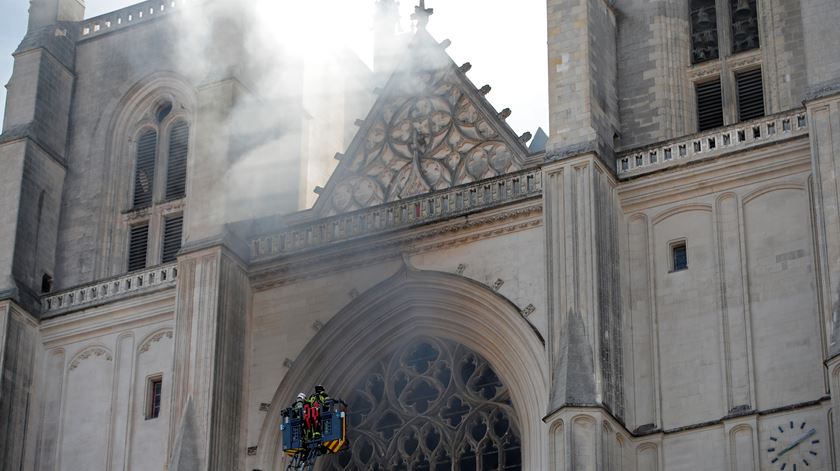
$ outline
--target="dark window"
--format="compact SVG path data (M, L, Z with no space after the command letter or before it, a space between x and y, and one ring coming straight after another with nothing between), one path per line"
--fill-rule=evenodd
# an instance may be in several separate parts
M756 0L731 0L730 4L732 31L732 52L736 53L758 48L759 46L759 32L757 16Z
M677 271L684 270L688 268L687 254L687 250L685 242L681 242L675 244L671 246L672 258L672 271Z
M146 420L158 418L160 414L162 393L162 376L151 377L148 381L146 413Z
M720 78L716 80L695 84L697 106L698 124L698 130L701 131L718 127L723 126L723 115L722 96Z
M146 259L148 244L148 223L130 227L130 237L128 255L128 271L133 271L142 269L146 267Z
M168 116L171 111L173 107L172 103L167 101L159 105L156 111L156 117L159 124Z
M744 121L764 116L763 86L761 68L735 74L736 80L738 100L738 106L739 120Z
M141 135L138 141L135 170L133 204L134 208L144 208L151 205L153 198L153 186L155 171L155 166L157 142L157 133L154 131L147 131Z
M167 168L166 200L172 200L182 198L185 194L189 129L187 124L183 122L179 122L171 127L169 139L169 152Z
M163 245L161 263L167 263L175 260L178 252L181 247L182 236L183 216L179 215L166 218L164 224Z
M41 291L43 293L49 293L52 289L53 280L51 275L45 273L42 278Z
M719 56L715 0L690 0L690 7L691 36L692 46L692 63L700 63L708 60L717 59Z

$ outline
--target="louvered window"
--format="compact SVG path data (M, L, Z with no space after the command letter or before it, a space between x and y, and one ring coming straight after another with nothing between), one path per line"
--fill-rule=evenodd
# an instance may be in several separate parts
M133 203L134 208L144 208L150 206L153 200L153 186L155 171L155 166L157 142L157 133L154 131L147 131L141 135L138 141L137 148L135 171Z
M164 223L163 245L161 263L167 263L175 260L178 252L181 248L183 219L183 215L167 217Z
M763 89L761 69L755 69L746 72L736 73L736 79L738 98L738 104L739 120L744 121L759 117L764 116L765 112L764 108Z
M172 200L181 198L185 196L186 173L187 165L188 143L189 129L187 124L183 122L178 122L171 127L169 141L169 152L167 170L166 193L166 200Z
M732 34L732 52L736 53L758 48L759 46L759 30L758 26L756 0L731 0L730 3Z
M142 269L146 267L146 259L147 253L149 228L148 223L130 227L130 234L128 256L128 271L133 271Z
M719 54L715 0L690 0L690 7L691 36L692 46L692 63L700 63L708 60L717 59Z
M723 126L723 113L721 87L720 80L716 80L695 84L697 105L698 123L698 130L701 131L718 127Z

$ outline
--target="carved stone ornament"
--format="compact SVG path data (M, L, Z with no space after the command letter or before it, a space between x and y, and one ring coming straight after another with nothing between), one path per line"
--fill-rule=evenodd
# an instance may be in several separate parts
M428 34L421 30L414 39L402 64L393 75L320 197L317 207L321 216L334 215L496 176L520 170L525 153L513 131L498 118L497 114Z
M462 345L441 339L418 338L372 363L367 374L362 376L351 393L343 395L352 406L349 415L351 439L348 452L325 458L324 469L331 471L356 470L498 470L521 470L520 434L516 414L511 404L509 391L486 360L478 354Z
M110 352L106 349L102 347L91 347L86 350L74 358L71 362L69 366L69 370L73 370L77 368L81 362L87 359L94 358L101 358L107 361L112 361L112 356Z
M150 337L146 339L140 347L139 353L147 352L150 348L152 343L158 342L165 337L171 339L174 333L170 330L164 330L156 333Z

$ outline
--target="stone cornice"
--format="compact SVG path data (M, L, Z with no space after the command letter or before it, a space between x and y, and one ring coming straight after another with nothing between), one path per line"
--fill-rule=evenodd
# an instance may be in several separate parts
M380 234L398 232L442 221L465 217L498 207L540 196L542 192L542 173L540 168L533 168L440 191L388 203L349 213L323 218L289 227L276 234L260 236L251 241L251 260L258 262L286 255L318 249Z
M315 278L329 273L398 259L405 253L418 253L452 247L482 239L540 226L542 222L542 201L533 197L519 204L471 215L462 216L411 230L351 241L266 262L252 267L251 275L254 289L259 290L287 284L298 280Z
M810 143L806 136L749 152L671 169L666 172L659 172L636 179L621 182L618 188L623 210L628 213L643 208L658 205L671 200L704 195L747 184L810 171Z

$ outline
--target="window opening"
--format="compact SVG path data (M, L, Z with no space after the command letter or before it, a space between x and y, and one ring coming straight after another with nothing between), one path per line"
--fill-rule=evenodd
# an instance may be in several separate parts
M167 163L166 198L167 201L185 197L189 129L187 124L183 122L179 122L171 126L169 140L169 151Z
M730 3L732 34L732 52L736 53L755 49L759 47L759 32L757 16L756 0L731 0Z
M764 105L763 86L761 69L755 69L735 74L737 91L739 120L744 121L764 116L765 112Z
M672 271L677 271L686 270L688 267L687 253L687 249L685 241L683 241L676 243L672 244L671 249Z
M711 81L695 84L698 119L698 131L702 131L722 126L724 125L721 85L720 78Z
M167 101L159 105L156 111L156 118L158 123L160 123L169 115L173 108L172 103Z
M355 387L351 394L344 394L352 406L349 415L351 433L350 452L325 458L325 470L470 470L521 470L521 449L519 429L508 390L485 359L462 345L440 339L420 338L402 345L381 357Z
M51 275L44 273L42 277L41 289L41 293L48 293L52 291L53 279Z
M164 222L163 245L161 263L168 263L176 260L177 253L181 249L182 239L183 215L167 217Z
M143 224L130 227L128 259L128 272L140 270L146 267L146 258L148 246L148 235L149 229L148 223Z
M715 0L691 0L690 5L691 38L692 42L692 63L699 63L718 58L719 54Z
M157 134L153 129L142 134L138 140L135 170L133 205L135 209L145 208L152 204L153 196L153 186L155 171L155 167L157 140Z
M146 420L158 418L160 414L162 394L162 376L158 375L148 379L147 388Z

